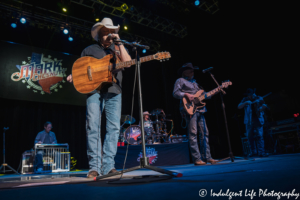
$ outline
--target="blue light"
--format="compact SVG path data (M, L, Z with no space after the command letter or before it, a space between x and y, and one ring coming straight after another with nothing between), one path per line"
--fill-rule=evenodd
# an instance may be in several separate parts
M141 52L146 53L146 49L142 49L144 50Z
M18 27L17 26L16 23L11 23L11 27L14 28Z
M73 38L71 37L68 38L69 41L73 41Z
M68 34L69 31L66 29L64 29L63 32L64 34Z
M21 23L24 24L26 23L26 20L23 16L20 20Z
M195 3L195 4L197 7L200 3L200 1L198 0L196 0Z

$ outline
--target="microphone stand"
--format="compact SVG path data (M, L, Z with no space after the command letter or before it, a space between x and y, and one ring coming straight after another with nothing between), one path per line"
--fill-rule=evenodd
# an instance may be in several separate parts
M137 71L138 87L139 107L140 122L141 130L142 148L142 152L143 156L140 160L140 165L127 169L113 173L110 173L106 175L100 176L94 178L94 181L103 179L109 177L123 174L124 173L136 170L146 168L144 169L148 169L164 174L166 174L172 177L182 177L182 174L180 173L175 172L159 168L154 166L150 166L149 163L149 159L146 154L145 139L144 125L143 112L142 94L141 89L141 83L140 68L141 64L140 59L138 52L138 48L150 49L148 48L150 47L143 45L141 45L135 42L128 42L124 40L117 40L114 42L120 42L123 44L125 44L133 47L133 51L135 51L136 56L136 60L135 60Z
M5 131L9 129L8 126L6 129L4 126L3 131L3 163L0 168L0 171L3 167L3 170L1 171L0 172L2 172L5 174L5 172L13 171L17 174L19 174L19 173L6 163L5 162ZM5 170L5 167L8 167L10 169L12 170Z
M226 130L228 143L229 149L229 157L219 160L218 162L223 161L229 159L231 159L231 162L234 162L234 158L231 147L230 139L229 134L227 121L225 109L225 105L223 99L223 95L227 94L226 93L220 86L214 76L209 70L208 72L211 76L214 81L220 89L221 91L220 95L221 97L222 106L223 112L225 123Z

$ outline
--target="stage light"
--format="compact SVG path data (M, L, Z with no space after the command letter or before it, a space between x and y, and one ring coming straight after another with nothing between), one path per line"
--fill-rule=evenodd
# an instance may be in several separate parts
M124 26L124 29L127 30L129 28L126 26Z
M18 27L17 26L16 23L11 23L11 27L14 28Z
M67 9L66 8L62 8L63 11L66 12L67 12Z
M99 20L99 18L97 18L94 20L98 22Z
M68 32L68 29L64 29L63 32L64 34L68 34L69 30Z
M69 41L73 41L73 38L71 37L68 38Z
M200 1L198 0L196 0L195 3L195 4L197 7L200 3Z
M24 24L26 23L26 20L23 16L20 20L21 23Z
M146 53L146 49L142 49L144 50L141 52Z
M121 5L121 10L122 8L123 12L129 9L128 8L128 7L126 3L125 3Z

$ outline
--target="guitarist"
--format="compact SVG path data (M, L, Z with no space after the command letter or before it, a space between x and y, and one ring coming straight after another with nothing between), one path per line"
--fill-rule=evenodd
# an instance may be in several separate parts
M255 87L254 89L248 88L246 93L243 94L247 97L242 99L241 103L238 105L238 109L240 109L244 108L245 111L244 122L246 126L246 134L248 138L252 154L251 152L250 157L256 155L257 155L261 157L267 157L268 155L269 154L265 153L264 144L263 133L264 115L264 111L267 107L262 97L256 95L255 92ZM256 140L257 146L257 151L255 144L254 140Z
M203 88L196 83L196 81L194 78L194 70L200 68L192 66L192 63L186 63L178 70L178 74L182 76L181 78L177 79L174 86L173 95L176 98L181 100L180 105L180 113L184 116L186 120L190 147L193 161L195 165L204 165L208 162L214 165L218 160L214 160L211 156L209 142L209 132L205 121L204 114L207 111L205 106L198 110L192 115L188 115L186 111L184 110L182 102L182 98L185 97L191 101L195 98L193 95ZM198 136L200 142L200 146L199 148ZM199 152L201 148L201 153Z
M116 83L108 84L99 91L95 91L92 93L87 95L86 130L87 140L87 152L90 170L87 175L88 178L92 178L110 173L116 172L114 158L117 151L117 144L120 131L121 105L122 79L122 70L115 73ZM122 61L129 61L132 59L123 45L115 45L113 41L114 38L119 39L118 33L120 26L114 26L112 20L109 18L105 18L100 22L96 23L91 30L91 34L93 38L98 43L85 48L81 54L81 57L85 56L89 56L100 59L109 54L113 54ZM104 110L106 114L106 135L102 150L101 147L101 117ZM72 83L72 75L68 75L67 80Z

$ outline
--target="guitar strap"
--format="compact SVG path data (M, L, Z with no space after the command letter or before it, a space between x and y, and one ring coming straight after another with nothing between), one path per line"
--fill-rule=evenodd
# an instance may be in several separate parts
M121 54L119 46L115 44L115 50L110 49L113 53L113 54L117 56L117 57L121 62L121 59L120 52Z

